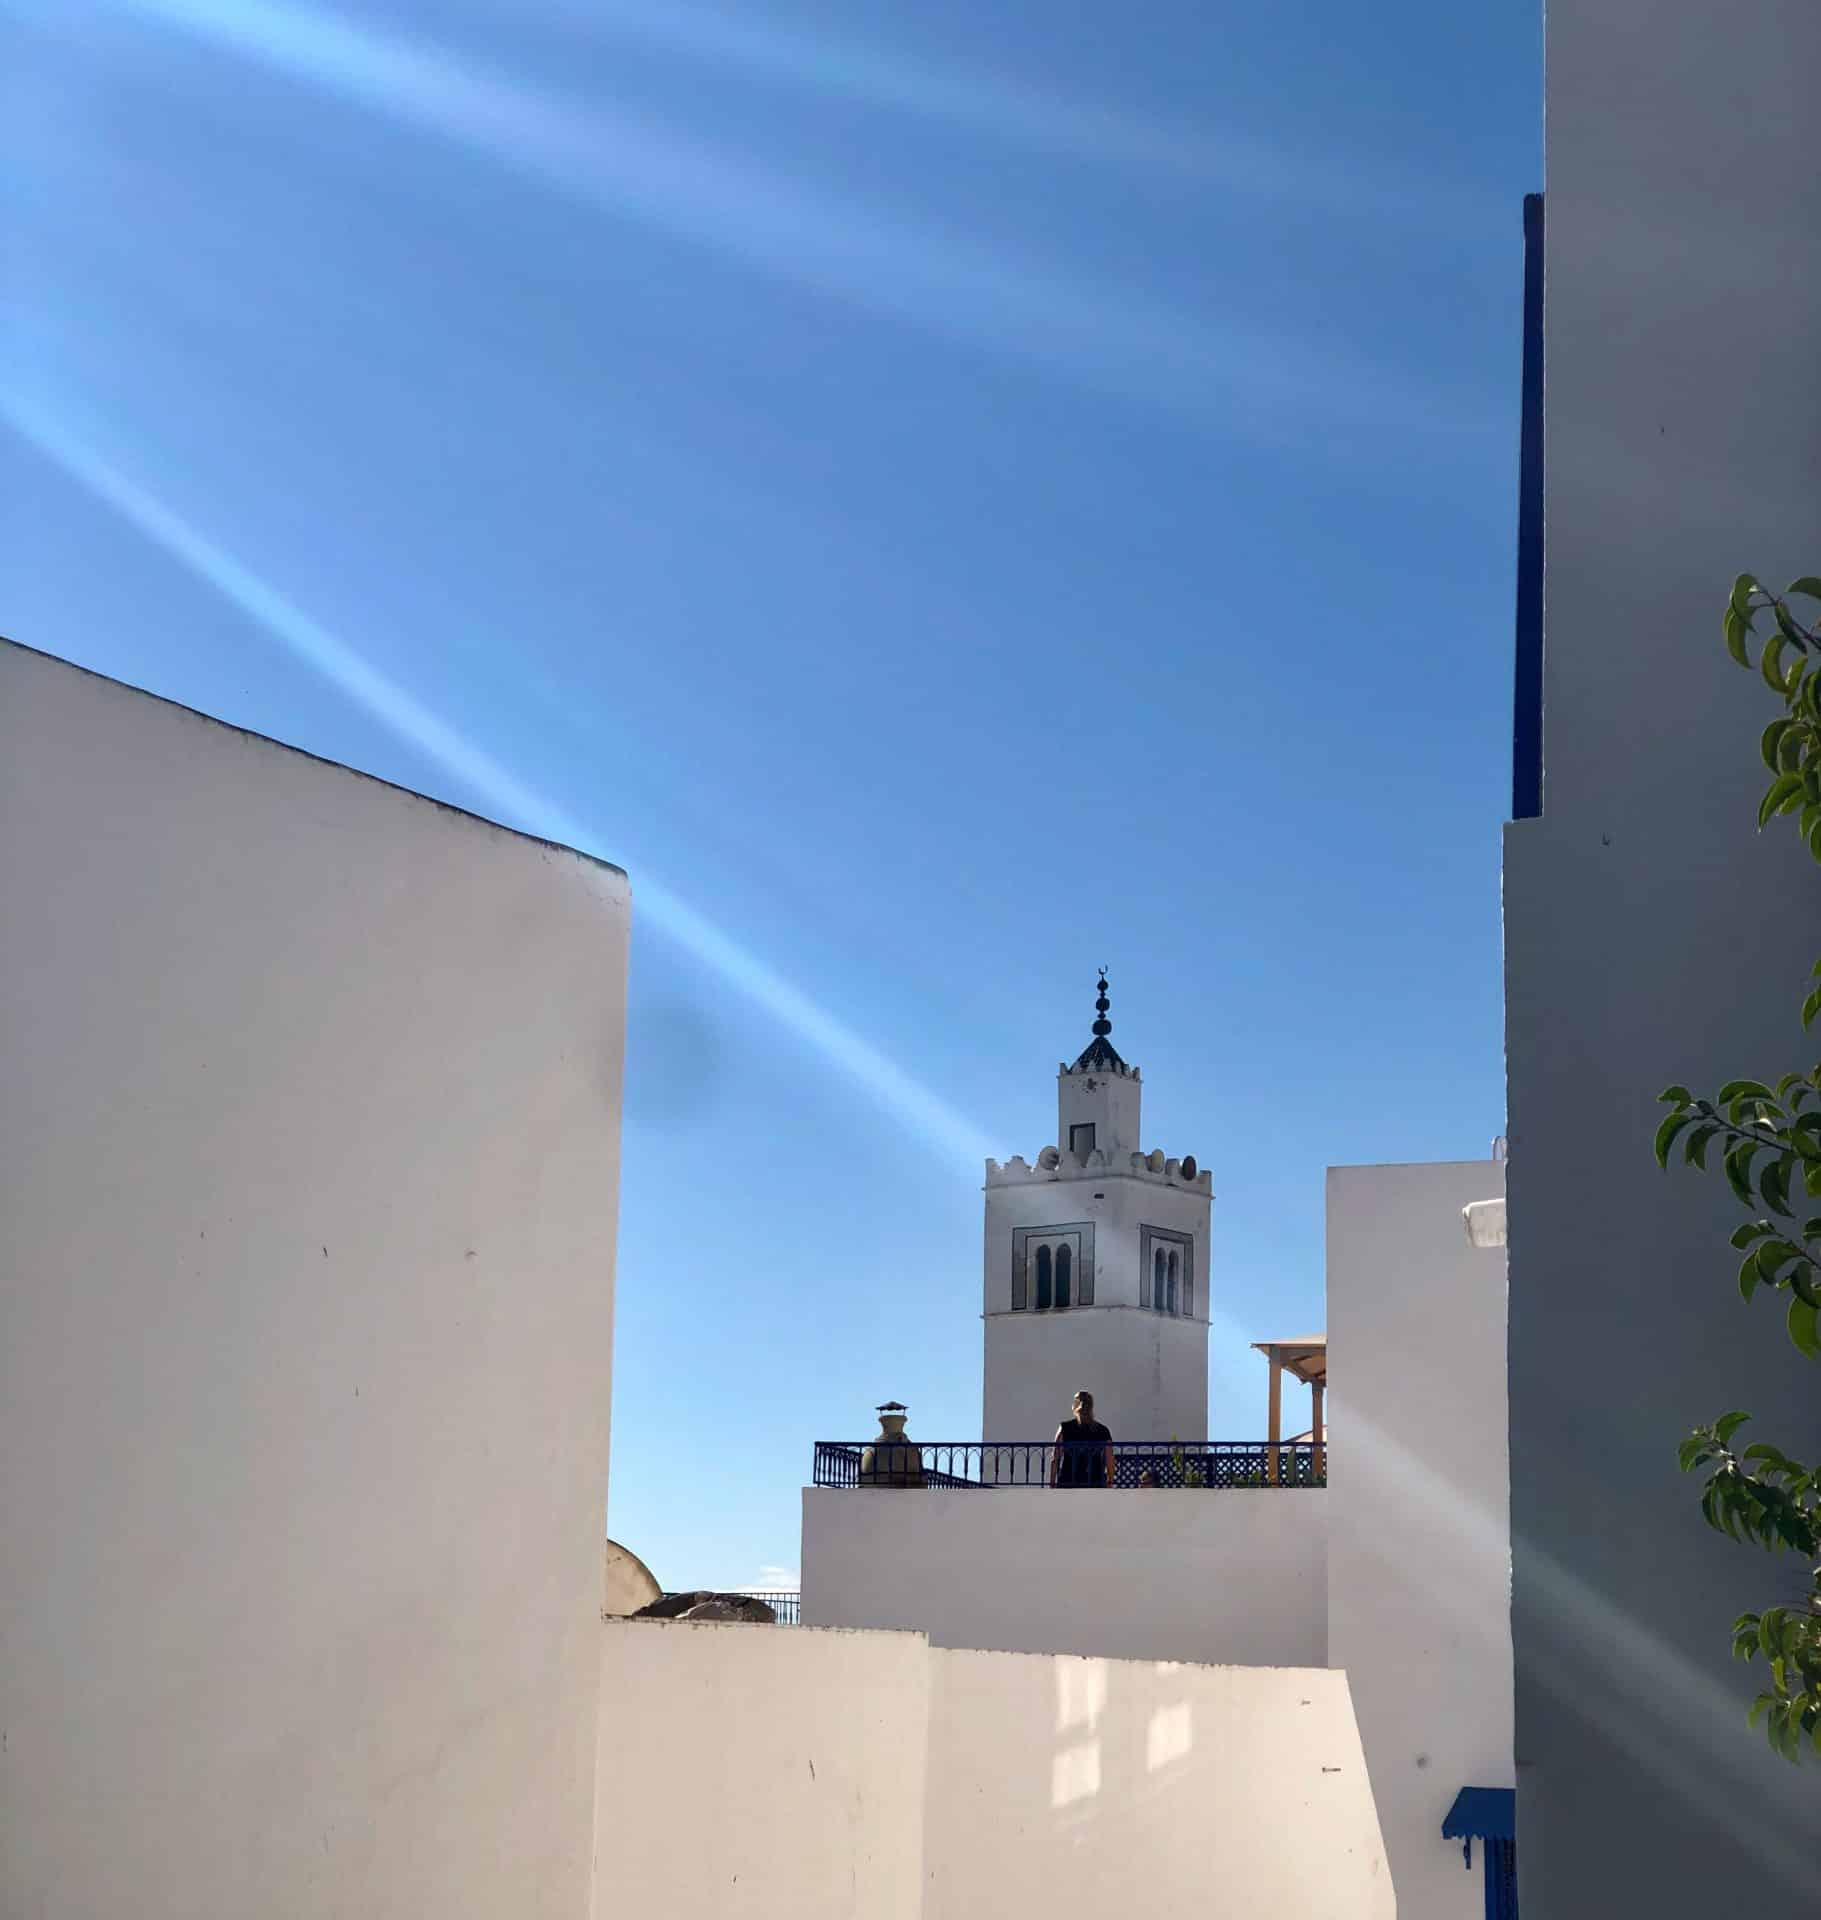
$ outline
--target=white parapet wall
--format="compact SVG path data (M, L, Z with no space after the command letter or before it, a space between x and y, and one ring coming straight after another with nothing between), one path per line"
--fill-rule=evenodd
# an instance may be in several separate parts
M1397 1912L1345 1676L1334 1672L932 1650L925 1920L972 1920L981 1915L1085 1914L1185 1920L1391 1920Z
M925 1763L930 1680L926 1643L910 1634L805 1633L750 1624L625 1619L603 1623L593 1920L918 1920L923 1876Z
M805 1488L801 1542L804 1625L924 1630L934 1646L1256 1665L1326 1665L1328 1493L1321 1489L1077 1490L1013 1487L972 1490Z
M1514 1782L1504 1252L1472 1245L1462 1209L1505 1192L1502 1162L1333 1167L1327 1177L1328 1348L1336 1445L1330 1450L1329 1659L1348 1672L1397 1892L1399 1920L1478 1920L1484 1909L1479 1852L1469 1876L1458 1844L1440 1838L1442 1821L1461 1786L1510 1787Z
M0 1266L1 1913L195 1920L343 1913L369 1920L578 1920L589 1898L628 897L619 872L16 647L0 645Z
M595 1920L650 1914L669 1920L948 1920L1079 1912L1160 1920L1393 1920L1397 1911L1344 1675L1326 1670L1259 1669L930 1649L921 1635L817 1631L691 1622L612 1621L604 1624Z

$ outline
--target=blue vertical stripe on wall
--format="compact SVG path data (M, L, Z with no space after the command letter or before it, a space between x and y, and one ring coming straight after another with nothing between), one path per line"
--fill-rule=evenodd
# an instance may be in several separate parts
M1544 495L1545 483L1543 429L1544 373L1544 196L1534 193L1524 199L1525 258L1516 615L1512 814L1515 819L1538 817L1543 811L1543 683Z

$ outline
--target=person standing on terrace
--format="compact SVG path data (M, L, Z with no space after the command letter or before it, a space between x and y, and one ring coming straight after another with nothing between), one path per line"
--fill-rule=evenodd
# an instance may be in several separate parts
M1049 1484L1053 1487L1111 1487L1114 1483L1115 1457L1110 1430L1095 1419L1093 1394L1083 1389L1073 1397L1074 1417L1059 1426L1052 1449Z

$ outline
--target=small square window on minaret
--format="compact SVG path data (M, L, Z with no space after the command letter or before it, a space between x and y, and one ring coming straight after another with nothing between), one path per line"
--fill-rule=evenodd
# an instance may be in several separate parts
M1096 1148L1096 1128L1094 1123L1072 1124L1069 1129L1069 1152L1077 1158L1083 1159Z

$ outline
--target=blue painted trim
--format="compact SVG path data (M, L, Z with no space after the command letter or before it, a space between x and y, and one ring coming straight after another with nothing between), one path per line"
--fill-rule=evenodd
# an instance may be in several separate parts
M1515 1839L1515 1790L1510 1788L1462 1787L1443 1822L1442 1838Z
M1522 820L1543 814L1543 607L1545 567L1544 358L1544 196L1525 195L1523 212L1525 248L1513 748L1513 818Z

